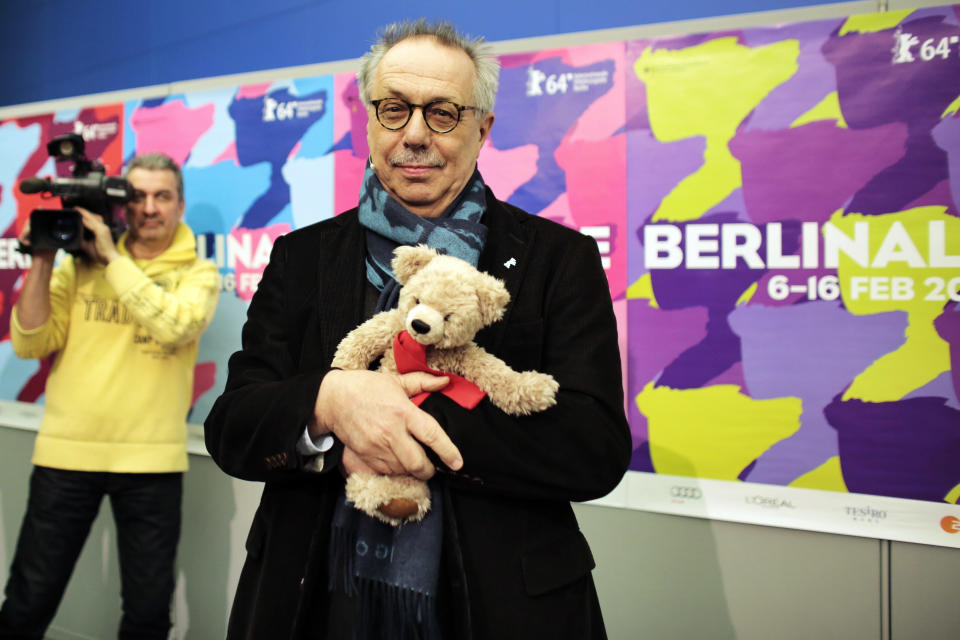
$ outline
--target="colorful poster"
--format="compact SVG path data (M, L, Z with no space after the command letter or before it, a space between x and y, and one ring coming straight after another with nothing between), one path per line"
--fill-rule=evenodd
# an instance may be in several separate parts
M34 209L61 209L60 199L43 193L25 194L18 188L22 180L40 175L47 177L72 177L72 162L56 162L48 152L47 145L53 139L66 134L77 134L83 136L85 156L102 164L107 175L119 176L122 166L123 107L120 103L89 108L65 110L54 113L0 121L0 273L0 398L25 402L35 402L42 399L46 378L51 362L50 357L40 362L21 360L14 355L9 339L10 314L20 288L25 270L30 267L29 257L17 251L19 234Z
M667 510L770 523L809 514L809 528L822 528L812 513L835 508L836 531L960 546L953 519L960 515L960 257L960 117L960 29L957 9L949 7L731 32L646 40L627 43L629 286L629 415L635 448L625 501L633 505L663 501ZM715 497L732 491L715 481L738 484L732 503Z
M619 323L628 414L634 447L630 471L618 490L598 503L621 507L960 547L960 168L960 9L946 7L726 32L599 44L503 56L495 124L478 160L482 175L499 198L592 236L598 243ZM0 399L40 403L49 362L23 361L12 355L6 327L28 260L15 250L15 236L40 196L23 196L16 187L25 177L65 174L47 156L45 144L54 134L77 131L88 141L88 152L114 174L135 152L164 151L183 165L187 221L198 235L199 252L219 265L224 285L215 320L201 341L191 422L201 423L225 381L227 357L240 345L240 329L276 237L355 206L367 155L366 110L359 100L355 73L339 74L198 92L0 122L0 373Z
M223 288L214 321L201 339L195 376L195 403L189 420L201 424L225 384L227 359L240 346L240 330L276 237L297 228L331 217L333 211L333 80L330 75L170 96L157 100L127 102L123 157L160 150L181 164L184 176L186 205L185 220L197 236L199 254L214 261L220 268Z
M490 189L500 198L532 214L542 216L596 238L618 320L622 361L626 363L626 276L627 254L626 229L626 157L624 47L622 42L611 43L504 56L500 58L502 68L495 109L496 118L487 143L481 151L478 165Z

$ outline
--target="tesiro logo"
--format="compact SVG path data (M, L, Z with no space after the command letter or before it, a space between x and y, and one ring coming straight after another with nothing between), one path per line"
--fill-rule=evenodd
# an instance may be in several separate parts
M940 524L941 528L948 533L952 534L956 534L960 533L960 518L953 516L946 516L940 520Z
M887 518L888 513L884 510L875 509L871 507L853 507L849 506L844 508L844 512L854 520L862 522L878 522Z

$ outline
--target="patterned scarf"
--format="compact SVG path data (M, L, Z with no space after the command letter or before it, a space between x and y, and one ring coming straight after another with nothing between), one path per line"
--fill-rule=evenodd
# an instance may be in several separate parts
M355 600L354 635L355 640L441 640L436 605L443 532L442 498L440 486L430 482L431 508L421 522L408 522L394 528L353 508L342 494L335 508L330 549L329 590L338 589L338 577L344 592ZM408 211L386 192L368 163L359 199L359 221L367 230L367 278L380 292L376 312L395 308L401 287L394 278L390 264L396 246L425 244L443 253L459 257L476 266L485 242L487 228L479 222L486 209L485 185L477 169L454 203L437 219L422 218Z
M476 266L486 239L486 227L479 221L486 209L485 185L477 169L453 204L439 218L423 218L410 212L386 192L369 163L365 172L359 200L359 222L367 231L367 278L382 294L377 306L378 311L395 307L400 286L394 280L391 265L394 249L399 246L425 244L443 253L460 258Z

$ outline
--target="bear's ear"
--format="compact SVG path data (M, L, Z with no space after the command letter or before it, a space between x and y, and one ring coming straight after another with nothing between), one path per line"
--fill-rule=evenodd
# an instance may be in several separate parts
M483 325L487 326L501 319L510 299L510 295L502 281L486 273L480 272L475 284L477 295L479 299L479 308Z
M420 270L438 255L436 251L425 245L418 245L416 246L400 246L395 249L392 261L392 268L398 283L402 285L406 283L409 278Z

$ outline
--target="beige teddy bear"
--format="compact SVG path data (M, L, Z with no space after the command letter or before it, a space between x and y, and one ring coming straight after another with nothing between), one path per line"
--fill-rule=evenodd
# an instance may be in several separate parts
M441 393L449 395L468 408L472 408L481 401L485 392L493 404L508 414L525 415L554 406L558 384L550 375L533 371L517 372L473 342L473 338L480 329L501 319L510 297L502 282L458 258L439 254L432 249L422 246L400 246L395 250L392 266L397 282L402 285L397 308L376 314L343 338L331 366L344 369L365 369L383 355L379 369L389 371L431 370L451 376L451 381ZM384 476L354 472L347 480L346 497L357 509L390 524L422 519L430 507L429 491L425 482L409 476ZM419 404L427 394L412 399Z

